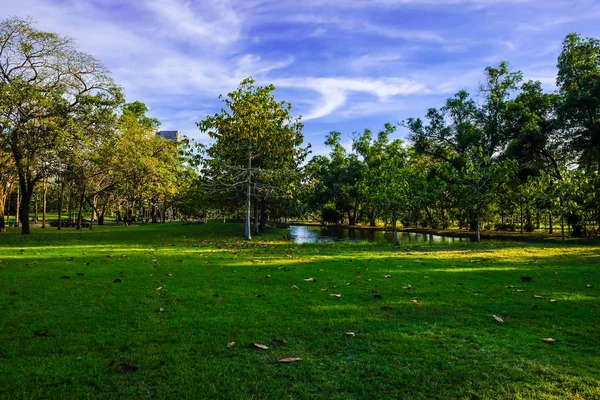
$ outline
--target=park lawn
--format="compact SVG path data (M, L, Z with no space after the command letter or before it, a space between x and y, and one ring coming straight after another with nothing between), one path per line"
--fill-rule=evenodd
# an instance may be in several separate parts
M14 229L0 236L0 398L149 398L212 398L245 399L321 398L326 399L410 398L435 399L464 398L585 399L600 398L600 247L597 242L562 243L555 241L532 243L505 242L399 247L384 243L352 243L297 245L281 240L286 231L273 231L250 242L241 239L242 225L212 223L205 225L168 224L124 227L112 226L81 230L34 229L32 236L22 237ZM303 360L289 364L277 363L284 357L299 357ZM253 342L269 346L268 351L252 348ZM551 345L541 341L549 336L557 341ZM532 282L522 283L520 276L533 277ZM271 344L272 339L286 340L285 344Z

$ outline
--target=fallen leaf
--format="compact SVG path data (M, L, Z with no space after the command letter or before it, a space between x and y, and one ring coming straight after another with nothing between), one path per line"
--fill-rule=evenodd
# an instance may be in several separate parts
M297 285L292 285L292 289L299 290L299 287L295 286Z
M534 299L535 298L541 299L545 297L544 296L536 295L534 295Z
M392 308L388 306L384 306L379 308L381 309L379 310L386 311L386 312L392 310Z
M350 283L347 283L347 287L348 286L352 285L352 282L348 282Z
M550 302L553 303L557 302L557 300L553 299L551 299Z
M167 277L171 277L173 275L171 273L167 273L166 275Z
M36 336L45 337L50 336L50 331L46 330L46 331L35 332L34 335Z
M305 277L304 281L311 282L315 282L314 278L310 277L306 278Z
M154 290L158 291L162 290L162 286L157 288Z
M124 363L121 363L120 366L122 370L130 372L134 372L138 370L139 368L135 366Z
M303 358L292 357L290 358L284 358L279 360L278 362L283 363L290 363L303 360L301 359Z
M271 341L272 344L278 346L279 346L283 345L287 343L285 340L273 338Z
M234 345L235 347L236 342L232 341L233 342L229 342L227 345L228 350L229 349L233 347Z
M268 276L267 274L265 278L271 278L271 275L268 274Z
M411 299L410 302L413 303L417 303L419 302L415 299Z
M343 296L340 294L330 294L331 297L340 298Z
M516 292L525 292L525 290L521 289L517 289Z
M259 298L264 296L264 294L256 294L255 297Z
M409 284L408 284L403 288L406 289L413 289L413 287Z
M347 331L349 332L344 332L344 335L349 336L350 336L354 337L355 335L355 333L353 332Z
M286 267L278 267L278 270L282 270Z
M544 343L548 343L550 344L555 342L556 340L552 338L542 338L542 341L546 342Z
M587 283L586 288L593 288L593 286L589 284L588 285Z
M253 342L253 346L258 349L264 350L268 350L268 347L262 344L254 343Z
M59 279L70 279L70 276L64 275L59 277L61 278Z
M328 289L326 288L322 288L321 291L328 291Z
M502 318L495 315L493 315L494 319L498 322L500 323L504 323L504 320Z
M391 278L391 275L383 275L384 278Z
M159 308L159 312L165 312L165 309L163 308Z
M529 282L533 281L533 278L531 277L525 276L521 276L520 278L522 282Z
M121 279L117 278L112 281L114 283L122 283L123 281Z
M506 288L514 288L514 286L512 285L507 285Z

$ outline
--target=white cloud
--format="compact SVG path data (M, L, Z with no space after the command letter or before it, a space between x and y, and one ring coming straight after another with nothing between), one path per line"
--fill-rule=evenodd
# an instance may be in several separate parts
M353 92L360 92L370 94L377 97L382 101L394 96L416 94L425 94L430 92L426 86L418 82L402 78L387 78L373 79L351 78L341 78L298 78L280 79L275 81L276 86L310 89L318 92L321 96L321 101L312 108L303 118L305 120L317 119L328 115L335 111L345 104L349 94Z

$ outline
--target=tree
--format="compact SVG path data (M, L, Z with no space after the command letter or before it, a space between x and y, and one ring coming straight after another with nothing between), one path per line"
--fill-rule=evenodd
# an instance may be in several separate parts
M284 101L278 102L273 95L274 85L262 86L255 86L255 80L250 77L243 80L238 89L225 96L218 96L225 105L221 112L208 117L197 124L200 130L207 133L215 141L203 151L207 158L203 160L203 173L210 184L207 188L216 192L230 192L237 200L245 191L246 226L245 237L251 239L250 219L251 215L251 199L255 198L255 206L260 193L275 192L282 196L290 196L293 186L294 176L307 153L307 148L301 147L303 141L301 117L291 117L291 104Z
M94 58L77 50L73 41L56 34L37 30L30 19L11 18L0 22L0 147L8 149L12 154L18 175L22 198L20 212L23 234L30 234L29 219L29 207L36 184L50 174L49 168L54 164L49 162L58 150L69 146L71 137L81 134L80 129L70 130L71 125L85 125L90 107L97 105L116 105L121 99L120 91L109 77L106 68Z
M5 232L6 229L5 224L5 208L7 199L10 195L16 180L16 172L13 160L10 154L0 148L0 232Z

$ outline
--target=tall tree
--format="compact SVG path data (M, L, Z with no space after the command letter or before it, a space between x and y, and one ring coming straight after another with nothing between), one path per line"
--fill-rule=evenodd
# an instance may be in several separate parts
M80 131L69 129L72 124L84 124L91 106L97 104L115 104L121 100L120 91L109 77L106 68L94 58L77 50L73 40L35 29L30 19L9 18L0 22L0 147L7 148L12 154L18 174L22 199L20 209L23 235L30 233L29 216L29 207L36 184L50 174L51 160L57 150L70 145L69 137Z

